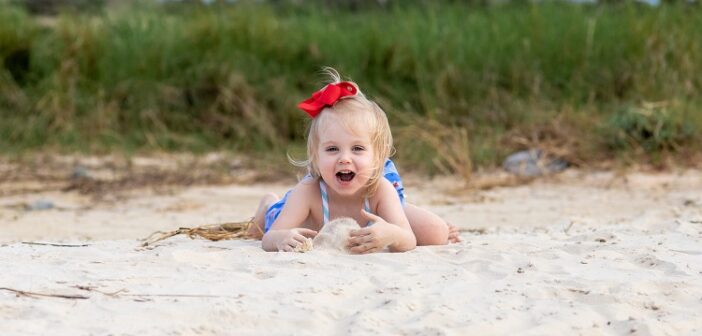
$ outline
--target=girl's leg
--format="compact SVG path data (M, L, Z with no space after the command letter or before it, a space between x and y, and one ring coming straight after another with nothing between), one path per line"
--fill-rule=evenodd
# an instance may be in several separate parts
M411 227L416 237L418 246L427 245L444 245L448 243L453 243L460 242L459 232L456 227L446 222L439 216L429 211L406 202L404 206L405 212Z
M252 220L253 225L250 226L247 232L248 236L255 239L260 239L263 237L265 224L265 215L270 205L278 201L278 196L272 193L267 193L269 194L264 195L260 202L253 219Z

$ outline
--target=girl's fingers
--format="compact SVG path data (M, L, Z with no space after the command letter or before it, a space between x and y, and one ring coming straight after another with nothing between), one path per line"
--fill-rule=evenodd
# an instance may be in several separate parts
M297 232L298 233L308 238L312 238L316 236L317 235L317 231L305 228L300 228L296 229Z
M298 240L298 236L299 237L304 240L305 239L303 236L299 235L295 235L282 242L280 248L278 249L287 252L293 252L296 247L302 244L302 242Z
M382 218L376 215L372 214L368 212L364 209L363 210L362 208L361 213L364 217L372 222L376 222L384 220Z
M364 253L368 254L369 253L373 253L378 252L382 250L380 247L374 247L370 249L365 251Z
M369 251L380 250L380 247L374 245L370 243L364 243L366 244L361 244L353 247L349 250L354 253L361 254L369 253Z
M362 229L354 230L350 231L349 235L352 237L364 236L370 234L370 230L368 228L364 228Z
M359 254L366 250L367 249L362 246L364 245L358 245L351 248L350 249L351 252L357 254Z
M362 236L358 236L349 238L348 241L348 245L350 246L354 246L364 244L372 241L374 239L369 235L364 235Z
M349 238L347 241L347 242L346 246L350 248L353 247L357 246L358 244L357 240L354 238Z
M296 242L300 243L304 243L308 238L302 235L297 235L293 236L293 238Z

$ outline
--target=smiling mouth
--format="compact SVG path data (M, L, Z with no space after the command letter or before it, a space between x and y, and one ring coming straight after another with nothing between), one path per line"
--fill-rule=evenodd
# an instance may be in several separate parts
M350 171L341 171L336 173L336 177L340 180L344 182L349 182L354 178L356 174L354 172Z

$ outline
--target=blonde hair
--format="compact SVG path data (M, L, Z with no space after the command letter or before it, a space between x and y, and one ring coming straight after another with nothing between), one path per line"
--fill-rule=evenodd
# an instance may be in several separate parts
M309 123L307 142L307 161L296 161L290 158L291 163L298 166L307 167L308 172L314 179L321 178L318 162L319 133L325 123L330 121L330 117L334 116L336 120L341 122L345 128L355 134L360 130L367 130L370 135L371 144L374 151L373 170L366 184L366 196L369 197L375 194L382 178L385 161L393 154L393 140L386 114L376 103L366 98L355 83L349 82L357 88L357 94L339 100L333 106L324 108L322 112ZM332 68L323 69L329 75L332 85L341 82L340 75Z

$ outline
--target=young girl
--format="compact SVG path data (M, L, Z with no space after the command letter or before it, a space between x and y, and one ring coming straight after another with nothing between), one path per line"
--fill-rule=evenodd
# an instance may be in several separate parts
M354 82L342 82L337 72L331 68L327 70L333 81L297 106L312 117L308 137L307 150L308 160L304 162L310 173L280 200L273 193L264 196L255 215L249 233L253 237L262 238L262 248L267 251L291 251L307 239L314 237L322 227L335 218L348 217L355 219L360 225L359 229L351 232L347 243L353 253L369 253L386 249L395 252L412 250L418 245L435 245L459 241L458 231L434 214L404 201L402 182L392 161L388 159L393 150L392 137L386 116L379 106L365 97Z

